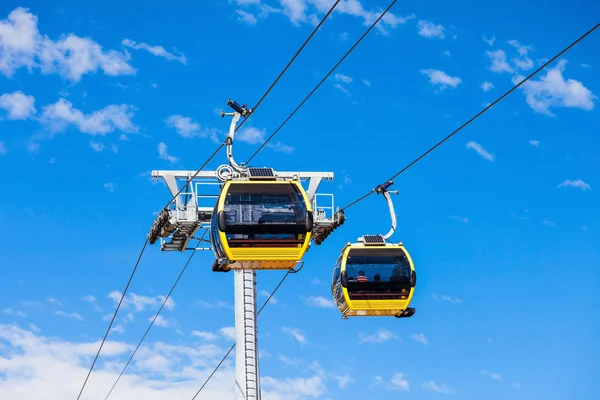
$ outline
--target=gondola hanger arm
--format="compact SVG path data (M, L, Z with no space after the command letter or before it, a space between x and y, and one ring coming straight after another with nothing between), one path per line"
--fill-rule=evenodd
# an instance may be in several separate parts
M391 220L392 225L390 231L385 235L383 235L383 239L386 240L393 235L396 229L397 217L394 210L394 206L390 194L399 194L398 190L392 191L387 190L394 182L390 180L372 189L378 194L383 194L387 201L389 209Z
M234 111L234 112L227 113L222 110L221 117L229 116L233 116L230 126L229 132L226 139L227 153L228 160L232 168L233 168L239 173L243 173L247 171L247 167L238 165L235 161L232 154L232 149L236 127L237 123L241 117L247 118L252 113L253 109L248 109L246 104L240 105L236 102L230 99L229 99L228 104Z

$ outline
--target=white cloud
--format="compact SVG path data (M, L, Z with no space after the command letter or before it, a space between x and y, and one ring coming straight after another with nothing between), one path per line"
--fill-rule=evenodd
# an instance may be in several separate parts
M454 215L449 217L449 219L452 219L461 222L465 224L469 223L469 219L465 217L459 217Z
M235 327L224 327L220 329L219 332L225 339L232 340L236 340L235 329Z
M490 90L495 87L494 86L493 83L492 83L488 81L484 81L481 85L481 89L485 92L491 91Z
M116 325L110 329L111 334L113 331L118 333L123 334L125 329L124 328L122 325Z
M438 296L438 295L434 293L432 296L435 300L441 300L449 302L453 304L457 304L462 303L462 300L457 298L452 297L445 295Z
M489 161L494 162L495 158L495 156L486 151L479 143L472 141L471 141L466 144L466 148L475 150L480 156Z
M162 159L166 160L172 164L177 162L178 158L174 156L168 154L167 147L166 143L161 142L158 144L158 148L159 158Z
M0 143L0 155L6 155L8 151L6 146L5 143L1 142Z
M434 23L423 20L419 20L417 26L419 28L418 35L428 38L436 38L444 39L445 35L444 32L445 28L441 25L435 25Z
M428 390L433 392L447 394L453 393L454 391L445 384L437 385L434 381L430 381L426 383L423 383L423 387Z
M279 0L280 8L274 7L270 5L264 4L257 0L236 0L235 2L238 6L249 7L253 7L259 10L262 18L266 18L269 14L281 14L287 17L294 25L299 26L306 24L316 25L318 21L323 17L319 14L327 13L332 5L332 1L324 0ZM362 19L365 26L372 24L379 17L383 10L379 9L374 11L366 10L360 2L355 0L340 2L333 12L356 17ZM385 35L389 34L389 28L393 29L407 21L415 18L414 14L404 17L400 17L389 11L379 22L376 27L381 33Z
M490 38L488 38L484 36L483 39L488 45L492 46L496 40L495 35Z
M408 381L404 378L404 373L400 372L395 372L392 376L387 386L388 389L397 390L404 390L406 391L410 389L410 385Z
M442 53L445 55L449 57L451 56L451 52L448 50L446 50Z
M73 82L79 82L82 76L88 73L95 73L100 69L107 75L113 76L135 74L136 70L127 62L131 59L129 54L110 50L106 51L99 44L88 38L82 38L74 34L63 35L56 41L51 40L48 36L40 34L37 25L39 19L26 8L18 7L10 12L7 19L0 21L0 71L10 78L17 69L24 67L30 72L35 68L39 68L43 74L57 73Z
M334 375L332 378L338 382L338 386L340 389L344 389L348 387L350 384L355 382L355 378L349 375Z
M342 74L335 74L334 76L337 81L340 81L344 83L350 83L354 80L350 77Z
M226 308L233 309L233 305L227 302L223 301L207 302L202 300L198 300L193 303L203 308Z
M485 375L489 376L490 378L494 380L501 381L502 379L501 375L497 373L493 373L486 370L482 370L481 372Z
M556 225L557 224L553 221L549 220L543 220L542 223L547 226L550 227L555 227Z
M269 291L261 290L260 289L259 294L267 298L272 294L268 292ZM275 296L272 296L269 301L269 303L276 304L279 302Z
M189 117L184 117L180 115L172 115L165 119L166 125L169 127L176 129L179 135L185 138L191 138L198 137L202 138L209 137L213 142L218 143L218 131L215 129L202 128L200 124L194 121Z
M104 184L104 187L108 192L113 193L115 190L117 186L115 183L109 182Z
M170 61L177 61L183 64L188 64L185 55L181 52L179 56L173 55L175 54L169 52L162 46L152 46L145 43L137 43L134 41L129 39L125 39L122 41L122 45L132 48L137 49L141 49L145 50L149 52L155 56L163 57Z
M334 301L332 299L323 297L321 296L310 296L305 300L307 304L312 306L324 308L333 308L336 306Z
M4 314L8 315L12 315L22 317L24 318L27 317L27 314L19 310L14 310L11 308L4 308L6 309L2 309L1 313Z
M172 327L175 325L173 321L165 319L162 315L158 315L155 320L153 324L159 327ZM154 319L154 315L153 317L148 318L149 323L150 322Z
M519 43L518 41L513 39L508 41L507 43L514 47L518 53L518 57L513 58L512 60L515 67L524 71L532 69L534 66L533 60L532 60L527 56L529 51L531 50L531 46L525 46Z
M538 140L529 140L529 144L532 146L537 147L539 147L540 143Z
M334 87L339 90L343 93L347 95L348 96L350 96L350 94L349 90L345 88L345 87L338 83L333 85L335 86Z
M97 152L101 152L107 147L101 142L90 141L89 144L92 149Z
M62 317L75 319L79 320L83 320L83 319L80 314L76 313L77 312L69 313L62 311L56 311L55 314Z
M30 95L26 95L21 91L16 91L10 94L7 93L0 95L0 108L6 111L8 119L19 120L26 119L35 114L36 110L34 106L35 98ZM0 32L0 41L1 39L1 30Z
M207 341L213 341L217 339L218 337L217 335L211 332L199 331L195 330L191 332L191 336L200 338Z
M360 343L382 343L392 339L399 339L395 334L384 328L380 328L376 333L370 335L360 332L358 335Z
M133 293L129 293L122 302L121 309L132 309L136 312L140 312L144 311L148 308L155 310L157 310L165 300L166 296L162 295L158 295L153 297L146 296ZM114 302L115 306L118 304L122 296L122 292L115 290L110 292L107 296L109 298ZM176 305L172 297L170 297L166 302L164 307L169 310L173 310Z
M94 296L90 295L85 295L82 300L91 304L94 305L94 310L97 311L102 311L97 302L97 300Z
M47 300L49 303L59 305L57 306L63 307L63 305L58 299L51 297L47 298Z
M485 51L492 64L487 68L490 70L498 73L507 72L511 73L515 71L507 61L507 56L505 51L501 50L497 50L493 51Z
M100 344L100 339L93 342L71 342L55 338L39 336L33 332L10 325L0 325L0 341L4 344L0 349L0 372L2 376L2 400L19 400L33 398L41 398L52 400L75 398L89 369L91 359L96 353ZM227 349L212 344L190 345L159 342L146 343L139 350L129 370L121 379L113 394L119 398L155 400L166 399L189 399L199 390L199 384L210 374ZM292 378L284 377L278 378L262 375L264 400L306 400L320 398L327 393L326 377L312 372L306 376L299 376L297 370ZM97 364L83 394L83 398L103 398L120 373L123 364L133 349L131 345L118 341L114 341L109 339L101 350L103 362ZM202 392L200 397L210 399L224 399L232 397L232 385L234 381L234 369L231 362L225 362L212 378L209 384Z
M579 108L585 110L592 110L594 107L594 99L598 98L579 81L572 79L565 80L563 74L566 65L568 61L563 59L559 61L555 67L547 70L545 74L538 80L530 80L526 82L520 87L525 94L527 102L531 108L537 112L551 116L555 115L548 109L551 107L562 107ZM513 83L517 83L524 78L516 75L513 79Z
M423 344L427 345L429 342L428 338L423 334L421 333L417 334L414 334L410 337L414 340Z
M281 330L285 333L286 333L291 337L297 341L300 345L304 345L307 341L304 332L300 331L299 329L287 327L282 327Z
M237 132L235 136L235 140L238 140L250 144L258 144L264 142L266 133L264 129L260 129L253 127L246 127Z
M585 182L580 179L576 179L578 180L566 180L561 183L557 186L558 188L563 187L572 187L581 189L585 191L586 190L591 190L591 186Z
M258 22L257 21L256 17L252 14L242 10L237 10L235 11L238 17L238 21L245 23L249 25L254 25Z
M102 109L89 114L85 114L80 110L73 108L72 103L67 100L61 98L56 103L43 107L43 112L40 118L40 122L52 131L61 131L65 129L70 125L75 125L82 133L97 134L103 135L117 130L129 133L134 133L138 131L138 127L131 121L134 115L133 111L136 110L133 106L123 104L119 105L110 105Z
M367 86L371 86L371 82L369 80L363 79L363 83Z
M290 366L297 365L302 360L298 359L294 358L294 359L287 357L284 355L280 353L278 355L278 359L283 363Z
M432 85L439 85L440 89L442 90L448 87L456 88L462 81L459 77L452 77L440 70L432 69L422 69L420 72L428 76L429 80Z

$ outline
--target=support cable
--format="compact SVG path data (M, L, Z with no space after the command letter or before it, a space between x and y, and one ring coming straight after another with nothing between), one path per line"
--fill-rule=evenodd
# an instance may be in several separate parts
M549 65L597 29L600 25L599 23L581 36L529 75L501 96L470 119L458 128L429 149L414 160L390 178L388 181L391 181L407 170L426 156L457 133L467 126L506 97ZM376 189L374 189L340 209L343 211L363 200L368 197L376 191Z
M246 166L266 145L295 114L326 80L345 59L376 25L387 13L398 0L393 0L391 3L366 31L363 34L345 54L325 76L294 110L279 126L249 159L246 163Z
M235 342L230 348L211 373L200 388L191 400L195 400L196 398L204 388L210 380L220 367L225 360L233 350L235 346ZM290 273L294 271L288 270L281 280L266 300L257 313L257 317L268 303L283 283Z
M182 269L180 273L163 302L145 332L135 349L108 393L104 399L107 400L113 391L119 381L132 360L146 337L148 333L153 326L156 320L160 314L162 310L170 298L170 297L190 263L196 252L196 248L195 247L190 256L185 264ZM199 240L197 246L202 242L208 230L205 231Z
M119 310L124 299L128 289L137 269L142 256L147 246L149 240L147 238L139 255L136 263L127 283L120 300L114 313L97 353L91 366L86 377L81 389L77 398L79 400L81 396L93 369L109 333Z

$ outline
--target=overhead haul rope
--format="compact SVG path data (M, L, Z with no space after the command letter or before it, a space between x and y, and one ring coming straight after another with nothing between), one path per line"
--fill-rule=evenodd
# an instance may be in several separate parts
M193 400L197 397L220 367L225 360L233 350L235 346L235 342L230 348L211 373L200 388L196 393L192 399ZM288 270L281 280L266 300L257 313L259 315L286 279L292 271Z
M97 353L89 370L77 398L79 400L83 392L92 371L95 365L118 312L139 264L150 238L147 237L127 284L103 338ZM262 102L301 52L321 26L337 6L341 0L337 0L330 9L289 62L261 98L250 114L243 120L241 124L236 127L236 132L241 126L248 117L249 118L256 109ZM195 173L192 177L190 177L182 187L162 209L167 209L172 202L206 166L222 148L226 144L225 140L212 154L208 159Z
M387 13L398 0L394 0L372 24L345 54L323 78L305 98L279 126L259 148L255 152L248 160L246 163L247 164L252 160L294 115L304 104L316 91L345 59L376 25Z
M545 63L532 73L517 84L462 125L414 160L386 181L390 182L422 159L438 147L457 133L467 126L510 94L561 56L597 29L600 25L599 23L578 38L552 58ZM376 187L369 192L356 200L340 209L343 211L368 197L372 194L376 192Z

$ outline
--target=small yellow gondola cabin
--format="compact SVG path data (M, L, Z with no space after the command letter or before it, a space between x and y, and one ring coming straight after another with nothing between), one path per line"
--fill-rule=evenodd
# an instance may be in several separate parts
M349 244L345 246L334 268L332 287L333 297L344 318L351 316L395 316L399 318L414 316L415 309L409 307L416 283L416 272L411 258L409 254L401 243L395 244L386 243L381 235L365 236L361 238L362 242Z

